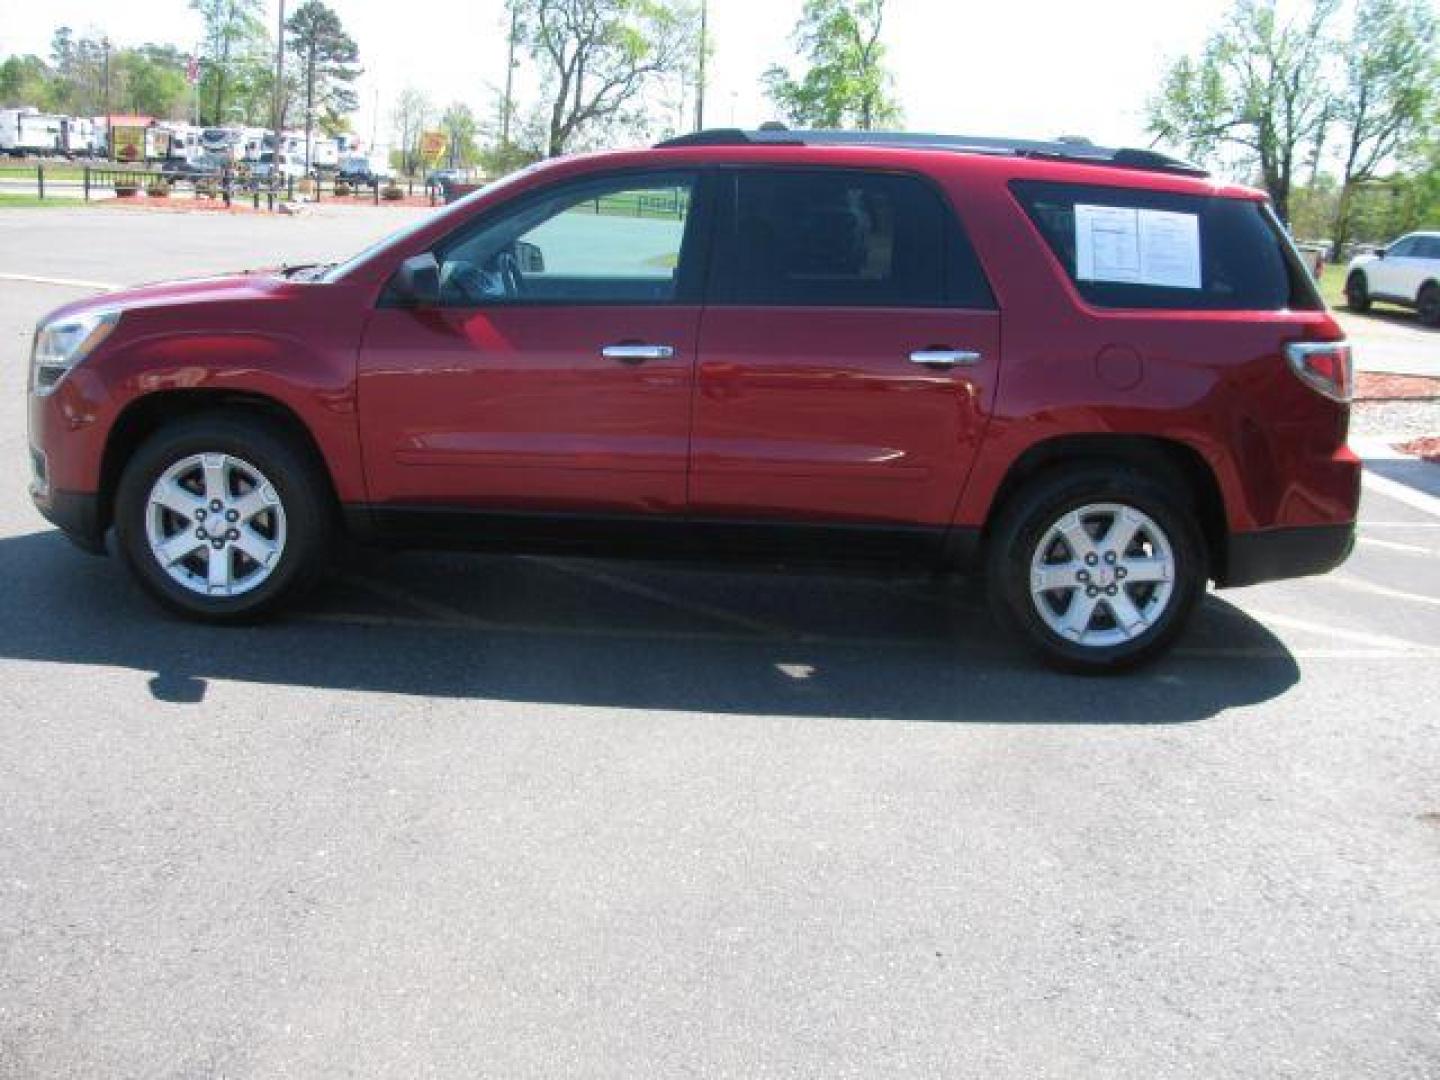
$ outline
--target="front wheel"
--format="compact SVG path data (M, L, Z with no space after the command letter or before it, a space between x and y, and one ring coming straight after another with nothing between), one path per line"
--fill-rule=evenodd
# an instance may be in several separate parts
M1170 647L1186 623L1207 579L1204 546L1190 504L1143 473L1120 465L1080 467L1040 477L1009 503L991 536L988 551L988 583L992 606L999 618L1051 665L1081 673L1115 672L1155 659Z
M333 528L333 513L325 481L310 452L280 426L258 418L210 412L166 426L141 445L124 470L116 495L115 520L119 548L138 580L151 595L173 611L205 622L234 622L266 615L312 581L325 564Z
M1427 284L1422 288L1417 299L1417 315L1422 324L1432 327L1440 326L1440 286L1433 284Z
M1361 313L1369 311L1372 305L1366 277L1363 273L1355 272L1350 275L1346 282L1345 293L1347 306L1350 310Z

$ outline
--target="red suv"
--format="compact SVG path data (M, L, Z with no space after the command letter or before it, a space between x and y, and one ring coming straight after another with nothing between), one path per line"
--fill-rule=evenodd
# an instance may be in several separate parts
M343 263L148 286L64 306L36 330L30 395L33 495L41 511L85 548L103 552L107 529L145 589L179 613L219 622L257 616L317 577L341 533L381 542L614 555L651 554L985 569L996 613L1051 661L1080 671L1122 668L1157 654L1175 639L1209 579L1224 587L1330 570L1351 550L1360 468L1347 446L1350 350L1264 198L1158 154L1089 145L901 135L718 131L683 137L652 149L549 161L481 191Z

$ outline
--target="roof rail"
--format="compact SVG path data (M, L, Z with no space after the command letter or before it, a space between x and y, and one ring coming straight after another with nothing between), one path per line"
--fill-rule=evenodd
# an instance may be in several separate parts
M1083 138L1069 137L1050 141L908 132L882 131L796 130L768 127L757 131L728 128L707 129L665 140L657 144L657 148L757 145L782 146L875 146L936 149L985 154L1049 159L1204 177L1210 174L1198 165L1152 150L1100 147Z

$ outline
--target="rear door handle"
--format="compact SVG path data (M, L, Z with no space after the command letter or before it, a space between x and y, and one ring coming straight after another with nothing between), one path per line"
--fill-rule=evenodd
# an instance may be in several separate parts
M673 358L675 350L672 346L628 342L604 346L602 350L602 357L628 364L638 364L650 360L665 360Z
M982 360L982 354L976 351L941 348L927 348L910 352L910 362L927 366L945 367L958 366L975 366Z

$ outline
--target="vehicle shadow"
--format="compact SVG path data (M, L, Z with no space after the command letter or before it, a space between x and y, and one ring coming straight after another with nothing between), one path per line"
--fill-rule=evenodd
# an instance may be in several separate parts
M11 594L0 612L0 658L119 667L149 674L152 695L169 702L201 702L210 680L511 702L746 715L948 722L1134 724L1183 723L1276 698L1299 679L1294 657L1265 628L1222 600L1208 599L1180 653L1145 671L1118 680L1066 676L1046 670L997 633L974 586L935 579L883 579L804 573L732 572L649 565L417 553L360 555L290 616L261 626L221 629L188 624L158 611L129 580L116 560L83 555L52 530L0 540L0 573Z
M1383 306L1383 302L1377 302L1377 306L1371 307L1367 312L1357 312L1347 306L1341 309L1346 316L1353 319L1391 325L1426 333L1440 332L1440 327L1428 326L1422 322L1413 310L1400 307L1391 307Z
M1365 459L1365 468L1372 473L1440 499L1440 464L1418 458L1394 458L1377 457Z

